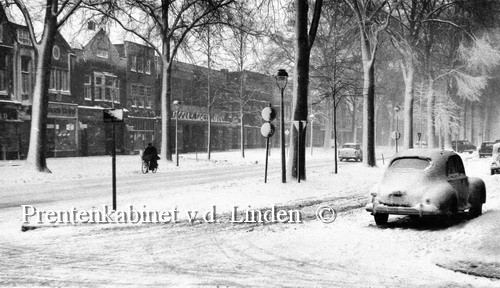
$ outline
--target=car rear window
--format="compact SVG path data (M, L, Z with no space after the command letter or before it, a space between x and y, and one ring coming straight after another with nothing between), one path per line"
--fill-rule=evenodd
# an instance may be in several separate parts
M483 143L482 146L485 147L492 147L493 145L493 143Z
M391 164L390 169L411 169L422 170L426 168L430 165L430 160L426 159L418 158L400 158L398 159L397 159Z

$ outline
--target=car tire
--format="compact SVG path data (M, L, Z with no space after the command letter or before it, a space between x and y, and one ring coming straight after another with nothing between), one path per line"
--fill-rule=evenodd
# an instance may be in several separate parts
M379 225L383 225L387 224L388 220L388 218L389 214L381 213L377 213L375 214L374 215L374 219L376 224Z
M495 171L493 170L491 170L491 174L489 175L494 175L495 173Z
M482 204L483 203L479 204L470 208L469 211L469 217L472 219L477 217L481 215L482 213Z

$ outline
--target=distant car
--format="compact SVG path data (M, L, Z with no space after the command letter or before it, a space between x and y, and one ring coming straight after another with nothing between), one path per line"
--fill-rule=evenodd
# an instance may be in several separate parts
M363 159L362 151L359 143L344 143L338 152L339 161L352 159L356 161L362 161Z
M488 141L487 142L483 142L480 147L478 152L479 156L479 158L492 156L492 151L494 143L495 142Z
M491 175L493 175L497 173L500 173L500 142L494 144L492 150L492 161L490 169L491 171Z
M409 149L396 154L389 164L381 182L370 191L371 201L366 206L366 210L372 213L377 225L387 224L389 214L406 215L421 217L427 215L435 215L448 217L457 213L468 210L470 217L478 217L482 212L482 205L486 200L486 191L483 179L466 176L463 163L461 158L456 152L439 149Z
M476 147L467 140L456 140L452 141L452 149L457 152L460 153L465 152L474 153L472 152L476 150Z
M494 143L500 143L500 139L497 139L497 141L496 139Z
M414 146L414 148L427 148L428 146L426 141L421 141L420 143L418 140Z

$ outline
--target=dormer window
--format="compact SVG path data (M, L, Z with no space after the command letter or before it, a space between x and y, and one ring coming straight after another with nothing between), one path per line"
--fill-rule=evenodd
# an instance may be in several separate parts
M29 31L22 29L17 29L17 38L18 42L22 44L31 46L31 41L29 33Z
M97 49L96 56L100 58L108 59L109 55L109 51L105 49Z

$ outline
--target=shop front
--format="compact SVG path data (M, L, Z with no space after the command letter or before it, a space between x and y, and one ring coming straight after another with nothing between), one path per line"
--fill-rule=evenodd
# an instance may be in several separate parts
M52 157L61 157L78 156L78 106L75 104L63 103L49 102L48 116L46 125L47 141L47 156Z
M5 102L1 102L0 109L0 160L6 160L19 159L24 158L23 152L21 150L22 120L19 119L18 114L18 105L10 101Z

